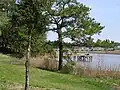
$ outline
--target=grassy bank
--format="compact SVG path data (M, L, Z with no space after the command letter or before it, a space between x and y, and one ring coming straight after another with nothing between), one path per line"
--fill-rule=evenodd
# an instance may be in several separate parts
M113 84L116 85L120 84L120 80L104 79L89 78L85 78L77 76L70 75L57 73L53 72L51 72L34 68L31 68L30 73L30 85L32 89L30 90L110 90L110 88ZM11 64L11 62L16 60L18 60L11 57L4 55L0 54L0 90L23 90L24 82L24 66L20 65L15 65Z

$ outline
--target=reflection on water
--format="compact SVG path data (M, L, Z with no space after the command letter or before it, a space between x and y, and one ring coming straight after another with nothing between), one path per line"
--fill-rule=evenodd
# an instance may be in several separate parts
M118 67L120 70L120 55L106 54L92 54L93 57L92 62L81 62L79 63L83 66L87 66L92 68L101 67L101 69L116 69L117 71Z

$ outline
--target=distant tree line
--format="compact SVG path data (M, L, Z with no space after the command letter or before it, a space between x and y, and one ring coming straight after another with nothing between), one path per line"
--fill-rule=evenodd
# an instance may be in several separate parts
M93 39L91 39L87 41L86 44L87 47L96 47L109 48L114 48L118 46L118 45L119 44L114 41L108 39L104 40L102 40L98 39L97 41L93 41Z
M99 39L95 41L93 40L95 39L90 37L87 39L82 43L78 43L74 42L73 45L77 45L81 47L83 46L91 48L92 47L96 47L109 48L115 48L120 45L120 43L118 42L113 41L108 39L102 40Z
M118 46L120 46L120 43L118 42L113 41L108 39L104 40L101 40L99 39L95 41L94 40L93 38L90 39L89 37L89 39L82 43L72 42L67 43L69 42L63 42L64 46L64 48L72 48L72 46L86 47L91 47L89 48L94 47L110 48L114 48L113 49L117 47ZM49 45L50 45L54 48L58 48L58 41L48 41Z
M110 48L115 48L117 46L116 42L108 39L104 40L102 40L98 39L95 43L94 46L97 47Z

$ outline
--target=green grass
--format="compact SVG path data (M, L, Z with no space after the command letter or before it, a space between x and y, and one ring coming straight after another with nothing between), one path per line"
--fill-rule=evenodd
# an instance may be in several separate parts
M63 74L47 71L34 68L31 68L30 73L30 86L32 87L36 87L40 89L38 90L110 90L110 89L109 85L113 83L112 79L111 81L106 80L102 80L93 78L85 78L71 75ZM17 59L0 54L0 90L18 90L16 89L9 89L12 88L19 88L23 86L24 86L24 70L25 72L24 66L20 65L13 65L9 63L14 60L14 61L17 60ZM119 83L119 81L116 82ZM32 88L31 90L33 90Z

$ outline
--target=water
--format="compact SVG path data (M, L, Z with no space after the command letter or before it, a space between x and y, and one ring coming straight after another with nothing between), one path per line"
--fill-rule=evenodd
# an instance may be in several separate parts
M103 69L108 69L106 70L111 69L113 70L114 69L118 70L118 67L120 70L120 55L108 54L92 54L93 57L92 62L80 62L82 65L92 67L90 68L95 68L99 66Z

